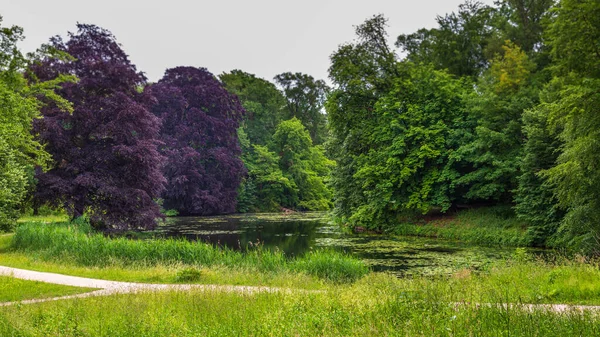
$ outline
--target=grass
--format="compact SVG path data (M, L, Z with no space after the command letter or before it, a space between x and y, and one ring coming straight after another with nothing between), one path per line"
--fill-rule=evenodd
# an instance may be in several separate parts
M300 274L334 282L352 282L368 273L368 269L364 263L341 252L327 251L317 251L297 259L289 259L281 252L264 249L259 246L244 253L199 242L191 242L181 239L167 239L133 240L121 237L111 238L93 232L84 226L69 224L60 224L46 225L39 223L25 223L20 225L10 239L9 248L4 248L7 253L23 253L34 254L38 260L66 262L72 266L100 268L134 269L143 270L149 268L164 269L179 269L192 266L203 271L201 279L209 278L212 270L229 270L235 275L254 273L266 275L279 275Z
M516 307L506 309L502 306L478 307L472 304L457 306L450 300L454 297L450 288L439 288L434 285L414 289L409 280L403 280L382 274L371 274L352 284L337 285L326 292L281 294L265 293L250 295L214 292L182 292L146 293L81 299L0 309L0 335L5 336L272 336L571 336L596 336L600 334L599 316L589 313L572 312L557 314L541 310L529 312Z
M44 298L57 297L83 293L95 290L96 289L65 286L33 281L22 280L7 276L0 276L0 302L9 302Z
M521 247L531 246L533 239L527 232L527 224L518 219L510 207L505 206L490 207L464 210L454 214L450 214L433 217L406 219L401 220L402 223L395 227L392 231L394 235L431 237L459 241L472 244L506 246Z

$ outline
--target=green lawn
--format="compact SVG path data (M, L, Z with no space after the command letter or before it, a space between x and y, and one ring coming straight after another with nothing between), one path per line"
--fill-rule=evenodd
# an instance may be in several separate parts
M22 280L7 276L0 276L0 302L7 302L54 297L57 297L83 293L95 290L95 289L75 287L51 284L41 282Z
M201 291L148 293L80 299L0 309L0 336L7 336L200 336L599 336L600 324L598 315L576 312L557 314L543 310L531 312L514 307L508 310L500 306L478 307L474 304L457 306L448 300L453 297L451 289L425 286L417 290L406 282L382 274L372 274L351 285L337 285L326 292L312 293L300 292L287 294L265 293L250 295Z

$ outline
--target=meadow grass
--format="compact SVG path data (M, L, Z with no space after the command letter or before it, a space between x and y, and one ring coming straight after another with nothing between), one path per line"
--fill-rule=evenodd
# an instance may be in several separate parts
M303 257L288 259L282 251L264 249L260 245L245 252L241 252L200 242L192 242L182 239L164 239L134 240L122 237L107 237L84 226L66 223L47 225L39 223L27 223L19 225L10 241L10 246L14 251L33 253L38 257L48 261L66 261L76 266L93 267L127 267L144 268L162 266L193 266L199 269L201 274L203 268L235 270L245 272L255 272L264 274L301 273L334 282L352 282L368 273L369 269L363 262L344 253L333 251L315 251ZM204 274L211 274L205 270Z
M7 276L0 276L0 302L7 302L20 301L30 299L34 299L54 297L64 296L88 292L97 289L65 286L33 281L22 280Z
M455 214L448 214L441 216L429 218L412 217L399 220L399 224L390 231L394 234L404 236L417 236L438 238L459 241L473 244L502 246L525 247L531 246L533 239L527 232L527 224L518 219L510 207L506 206L491 207L471 209L460 211Z
M337 285L326 292L310 293L305 292L245 294L194 291L180 292L145 293L81 299L0 309L0 336L240 336L596 336L600 334L599 314L574 312L559 314L543 310L527 311L517 305L510 308L499 306L478 306L474 304L457 305L449 300L453 295L450 289L423 287L417 291L405 281L385 274L372 273L352 284Z

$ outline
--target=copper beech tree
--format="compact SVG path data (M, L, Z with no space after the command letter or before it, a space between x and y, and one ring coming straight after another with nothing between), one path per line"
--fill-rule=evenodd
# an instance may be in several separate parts
M142 73L137 71L111 33L94 25L78 24L78 33L69 33L69 39L65 42L59 37L51 38L50 46L71 55L73 59L66 60L46 59L31 68L32 72L41 80L50 80L62 74L73 74L79 78L78 82L65 84L56 93L73 103L74 112L68 113L51 103L42 108L42 118L35 121L33 129L54 159L54 165L46 173L38 172L37 198L41 201L64 207L71 217L77 217L86 214L95 228L107 231L153 227L161 215L159 207L155 201L164 189L165 180L161 171L164 159L158 151L160 122L147 108L153 98L139 90L145 83L146 79Z
M167 70L163 78L157 83L148 87L146 91L155 97L157 103L152 106L151 111L163 121L160 133L161 151L168 159L163 171L167 181L167 188L163 195L165 208L175 209L181 214L204 215L235 213L238 186L246 172L240 156L241 151L237 134L237 130L245 112L236 96L226 91L222 84L205 68L177 67Z

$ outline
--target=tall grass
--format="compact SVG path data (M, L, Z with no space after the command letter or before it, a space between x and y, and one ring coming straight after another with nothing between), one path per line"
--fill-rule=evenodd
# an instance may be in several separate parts
M0 336L7 336L240 336L598 336L600 332L599 318L597 314L574 311L558 314L543 309L530 311L518 305L513 307L495 306L478 306L474 304L456 305L446 299L452 296L449 289L423 287L415 291L405 288L405 282L388 276L372 274L349 286L338 286L328 292L310 293L266 293L251 295L215 292L180 292L146 293L74 300L64 302L0 309Z
M366 274L368 269L363 262L342 253L330 251L317 251L295 260L288 259L282 251L265 249L259 245L243 253L226 248L215 247L201 242L192 242L182 239L163 239L133 240L121 237L109 237L93 232L91 228L85 224L67 223L47 225L36 223L24 223L17 228L11 244L12 248L21 251L38 251L47 259L71 261L79 265L100 267L112 265L127 266L154 266L160 264L181 264L195 266L219 266L267 272L291 271L302 272L334 281L352 281ZM315 269L331 268L332 272L326 274L314 272Z
M34 281L22 280L7 276L0 276L0 303L5 302L20 301L30 299L35 299L53 297L64 296L93 291L95 289L79 287L75 287L46 283Z

